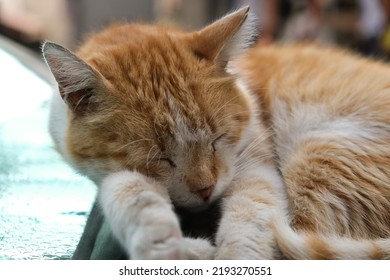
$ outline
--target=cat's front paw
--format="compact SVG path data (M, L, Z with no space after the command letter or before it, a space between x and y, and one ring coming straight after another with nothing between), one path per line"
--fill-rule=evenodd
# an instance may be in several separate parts
M214 259L216 251L216 248L207 240L199 238L195 239L191 238L184 238L183 240L186 259L197 260L209 260Z
M164 213L163 210L159 212L155 211L148 217L143 220L134 233L129 244L130 249L129 252L131 259L150 259L148 260L161 259L171 260L178 259L182 259L186 258L183 252L183 239L179 224L173 213Z
M202 239L183 238L177 219L173 216L167 214L159 216L163 212L159 212L152 220L142 222L133 235L131 239L129 254L132 259L147 259L151 260L160 259L170 260L183 259L199 260L204 259L213 259L216 251L216 249L208 240Z

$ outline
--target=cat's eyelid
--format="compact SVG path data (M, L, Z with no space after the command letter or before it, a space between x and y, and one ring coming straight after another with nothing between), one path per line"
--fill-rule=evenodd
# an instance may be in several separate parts
M161 157L163 158L159 158L158 161L163 161L168 162L171 167L176 168L176 164L171 159L166 157Z
M225 137L227 133L223 133L221 134L213 140L212 144L211 144L215 153L216 150L216 147L215 146L219 140L220 140L224 137Z
M227 133L223 133L221 134L214 139L212 143L214 144L215 143L222 139L222 138L226 136Z

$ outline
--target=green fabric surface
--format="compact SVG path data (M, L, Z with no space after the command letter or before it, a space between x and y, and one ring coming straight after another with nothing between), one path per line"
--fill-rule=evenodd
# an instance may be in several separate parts
M98 233L96 241L90 259L95 260L116 260L127 259L126 255L121 248L116 240L112 235L108 224L106 220L103 220L103 222Z
M108 224L104 218L99 207L98 202L95 202L89 216L83 233L73 256L72 259L77 260L120 260L127 259L126 255L112 234Z

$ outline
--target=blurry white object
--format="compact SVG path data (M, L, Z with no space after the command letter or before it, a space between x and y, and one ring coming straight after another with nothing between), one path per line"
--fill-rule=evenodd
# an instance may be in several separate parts
M382 33L386 25L386 18L385 13L380 0L359 0L360 8L361 12L359 25L362 36L367 39L379 37Z

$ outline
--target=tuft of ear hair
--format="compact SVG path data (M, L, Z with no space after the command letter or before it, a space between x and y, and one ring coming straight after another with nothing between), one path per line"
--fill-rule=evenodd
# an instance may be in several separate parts
M98 87L100 79L100 74L85 62L70 51L60 45L50 42L45 42L42 47L43 56L58 84L59 91L62 98L72 111L76 113L84 113L90 102L90 98L92 95L94 90Z
M220 67L225 68L228 62L245 51L247 49L256 41L258 34L257 26L258 26L256 18L253 14L249 12L249 6L247 6L227 15L202 29L202 30L196 32L190 33L188 40L191 48L199 56L214 62Z

